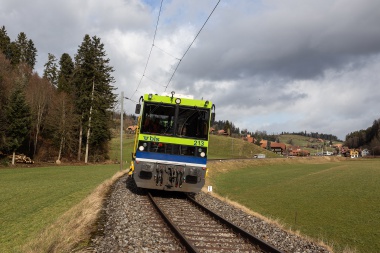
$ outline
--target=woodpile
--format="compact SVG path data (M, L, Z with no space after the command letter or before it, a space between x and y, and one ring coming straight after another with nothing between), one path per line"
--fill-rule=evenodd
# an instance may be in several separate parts
M21 154L19 155L15 155L15 163L19 163L34 164L34 162L31 158L26 156L27 155ZM12 156L8 156L10 160L11 159L12 161Z

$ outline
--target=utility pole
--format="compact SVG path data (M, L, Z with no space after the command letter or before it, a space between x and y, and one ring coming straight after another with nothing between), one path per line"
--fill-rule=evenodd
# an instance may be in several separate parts
M121 104L121 115L120 120L121 118L120 133L120 171L124 170L123 169L123 116L124 110L123 108L124 92L121 92L120 102Z

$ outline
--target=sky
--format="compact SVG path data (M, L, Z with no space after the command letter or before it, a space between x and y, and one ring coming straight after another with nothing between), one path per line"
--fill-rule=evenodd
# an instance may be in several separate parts
M372 126L373 121L380 118L380 11L380 0L221 0L218 5L218 0L166 0L162 1L156 0L33 0L0 0L0 27L4 25L11 40L16 40L18 33L23 32L34 42L38 53L35 69L41 76L50 52L59 59L64 52L74 57L86 34L100 38L114 71L116 94L125 96L124 107L127 114L134 114L135 102L145 93L161 93L174 91L178 94L192 95L197 99L211 100L216 106L216 120L228 120L238 127L252 132L265 131L269 134L304 131L332 134L343 140L347 134ZM214 8L212 15L207 19Z

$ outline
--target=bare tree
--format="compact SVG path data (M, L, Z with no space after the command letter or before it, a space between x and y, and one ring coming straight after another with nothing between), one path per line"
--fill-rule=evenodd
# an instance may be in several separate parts
M58 149L57 160L59 164L62 158L65 153L71 155L76 145L75 128L77 125L76 115L74 112L74 106L71 97L64 92L56 93L52 102L51 107L47 116L47 123L50 129L53 133L53 143Z
M39 137L43 129L47 112L48 112L48 108L51 101L51 98L54 92L53 88L47 79L41 79L36 72L30 79L28 85L26 89L26 98L31 109L32 118L33 152L33 157L35 157L38 149L38 143Z

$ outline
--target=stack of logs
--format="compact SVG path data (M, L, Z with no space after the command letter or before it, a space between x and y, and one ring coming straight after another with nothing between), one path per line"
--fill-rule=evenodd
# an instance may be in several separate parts
M15 162L18 163L34 164L34 162L31 158L26 156L27 155L21 154L19 155L15 155ZM11 158L12 160L12 156L8 156L10 160Z

